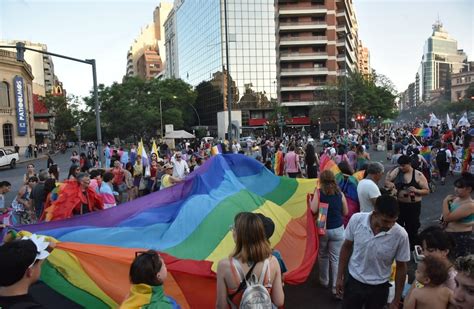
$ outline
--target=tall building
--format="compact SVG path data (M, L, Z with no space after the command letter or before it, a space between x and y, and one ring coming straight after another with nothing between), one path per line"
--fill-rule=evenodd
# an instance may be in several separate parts
M147 79L153 78L164 70L163 63L166 54L164 42L164 22L167 16L170 12L172 8L172 3L163 2L153 11L153 22L142 29L140 35L133 42L127 53L127 59L126 76L138 76Z
M0 49L0 123L2 131L0 135L0 147L4 147L12 149L16 144L20 146L22 151L30 144L35 144L35 126L33 118L33 101L32 97L33 91L33 86L32 82L34 77L32 72L32 68L27 62L20 62L16 60L16 53L6 50Z
M451 78L451 74L460 72L464 66L464 62L467 60L467 56L463 51L458 49L457 42L455 39L449 37L448 33L444 29L442 23L438 20L433 25L433 34L426 40L424 48L424 52L422 60L422 88L421 86L422 97L424 101L428 100L428 96L432 96L434 89L437 92L441 90L450 90Z
M363 46L362 42L363 41L359 40L358 47L358 68L359 72L366 76L371 74L372 73L370 65L370 53L367 47Z
M167 57L166 58L165 76L168 78L176 78L179 76L178 71L178 62L179 60L177 54L176 29L176 23L175 10L173 6L164 24L165 34L165 48Z
M202 124L208 126L210 131L216 131L218 122L217 113L227 109L227 84L231 84L232 109L241 111L242 117L241 122L244 127L262 126L270 116L272 100L276 101L276 68L274 0L257 0L253 1L227 0L229 64L226 60L225 27L225 17L224 0L192 1L177 0L174 5L174 9L165 23L168 53L167 58L168 67L174 66L169 75L180 78L194 86L198 94L196 106Z
M352 0L278 0L276 9L277 15L278 85L281 105L288 107L291 115L290 124L310 125L309 111L312 106L325 102L325 93L328 85L334 85L338 76L343 76L346 71L354 71L359 67L358 58L358 26ZM339 121L339 115L335 108L335 115L328 115L327 123ZM367 53L367 67L368 65L368 51Z

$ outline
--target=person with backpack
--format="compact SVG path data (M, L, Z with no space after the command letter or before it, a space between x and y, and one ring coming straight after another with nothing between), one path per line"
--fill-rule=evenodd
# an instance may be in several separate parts
M441 184L444 185L445 183L445 179L449 170L449 169L451 162L452 155L450 150L448 149L446 144L444 143L439 150L436 155L436 164L438 168L441 179Z
M411 161L412 168L417 169L415 170L423 171L423 168L427 166L428 166L428 163L425 159L420 153L419 149L417 148L416 148L412 150L412 153L410 157Z
M279 307L284 305L284 295L281 277L281 272L278 260L272 254L272 250L269 242L265 234L264 224L257 214L247 212L243 212L236 215L234 219L234 225L231 226L233 237L236 245L230 257L222 260L218 263L217 272L217 295L216 308L258 308L266 308L271 309L273 305Z

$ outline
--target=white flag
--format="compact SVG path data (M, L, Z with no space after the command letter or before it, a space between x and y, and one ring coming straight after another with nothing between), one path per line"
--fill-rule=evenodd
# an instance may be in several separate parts
M438 118L436 117L434 113L433 112L430 116L430 120L428 124L429 127L434 127L438 126L440 122Z
M449 116L449 114L446 115L448 128L450 130L452 130L453 126L452 121Z
M458 120L457 127L465 126L468 127L470 126L470 124L468 120L467 115L465 112L459 121Z

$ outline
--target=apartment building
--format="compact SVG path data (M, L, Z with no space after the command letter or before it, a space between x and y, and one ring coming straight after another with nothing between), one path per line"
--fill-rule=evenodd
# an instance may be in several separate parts
M358 27L352 0L277 0L277 48L278 86L279 100L283 106L288 106L291 117L289 124L310 125L309 111L311 107L324 102L326 87L335 84L338 76L344 76L345 70L350 71L356 70L359 66L358 59Z

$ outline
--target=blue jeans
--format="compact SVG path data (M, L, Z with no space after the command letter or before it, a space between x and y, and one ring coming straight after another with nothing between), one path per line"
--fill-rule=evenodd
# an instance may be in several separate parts
M335 287L336 283L339 258L340 251L344 240L344 227L343 226L333 229L326 229L326 235L319 237L319 256L318 258L320 283L325 286L328 286L330 281L329 272L331 268L331 280L333 292L335 292Z

